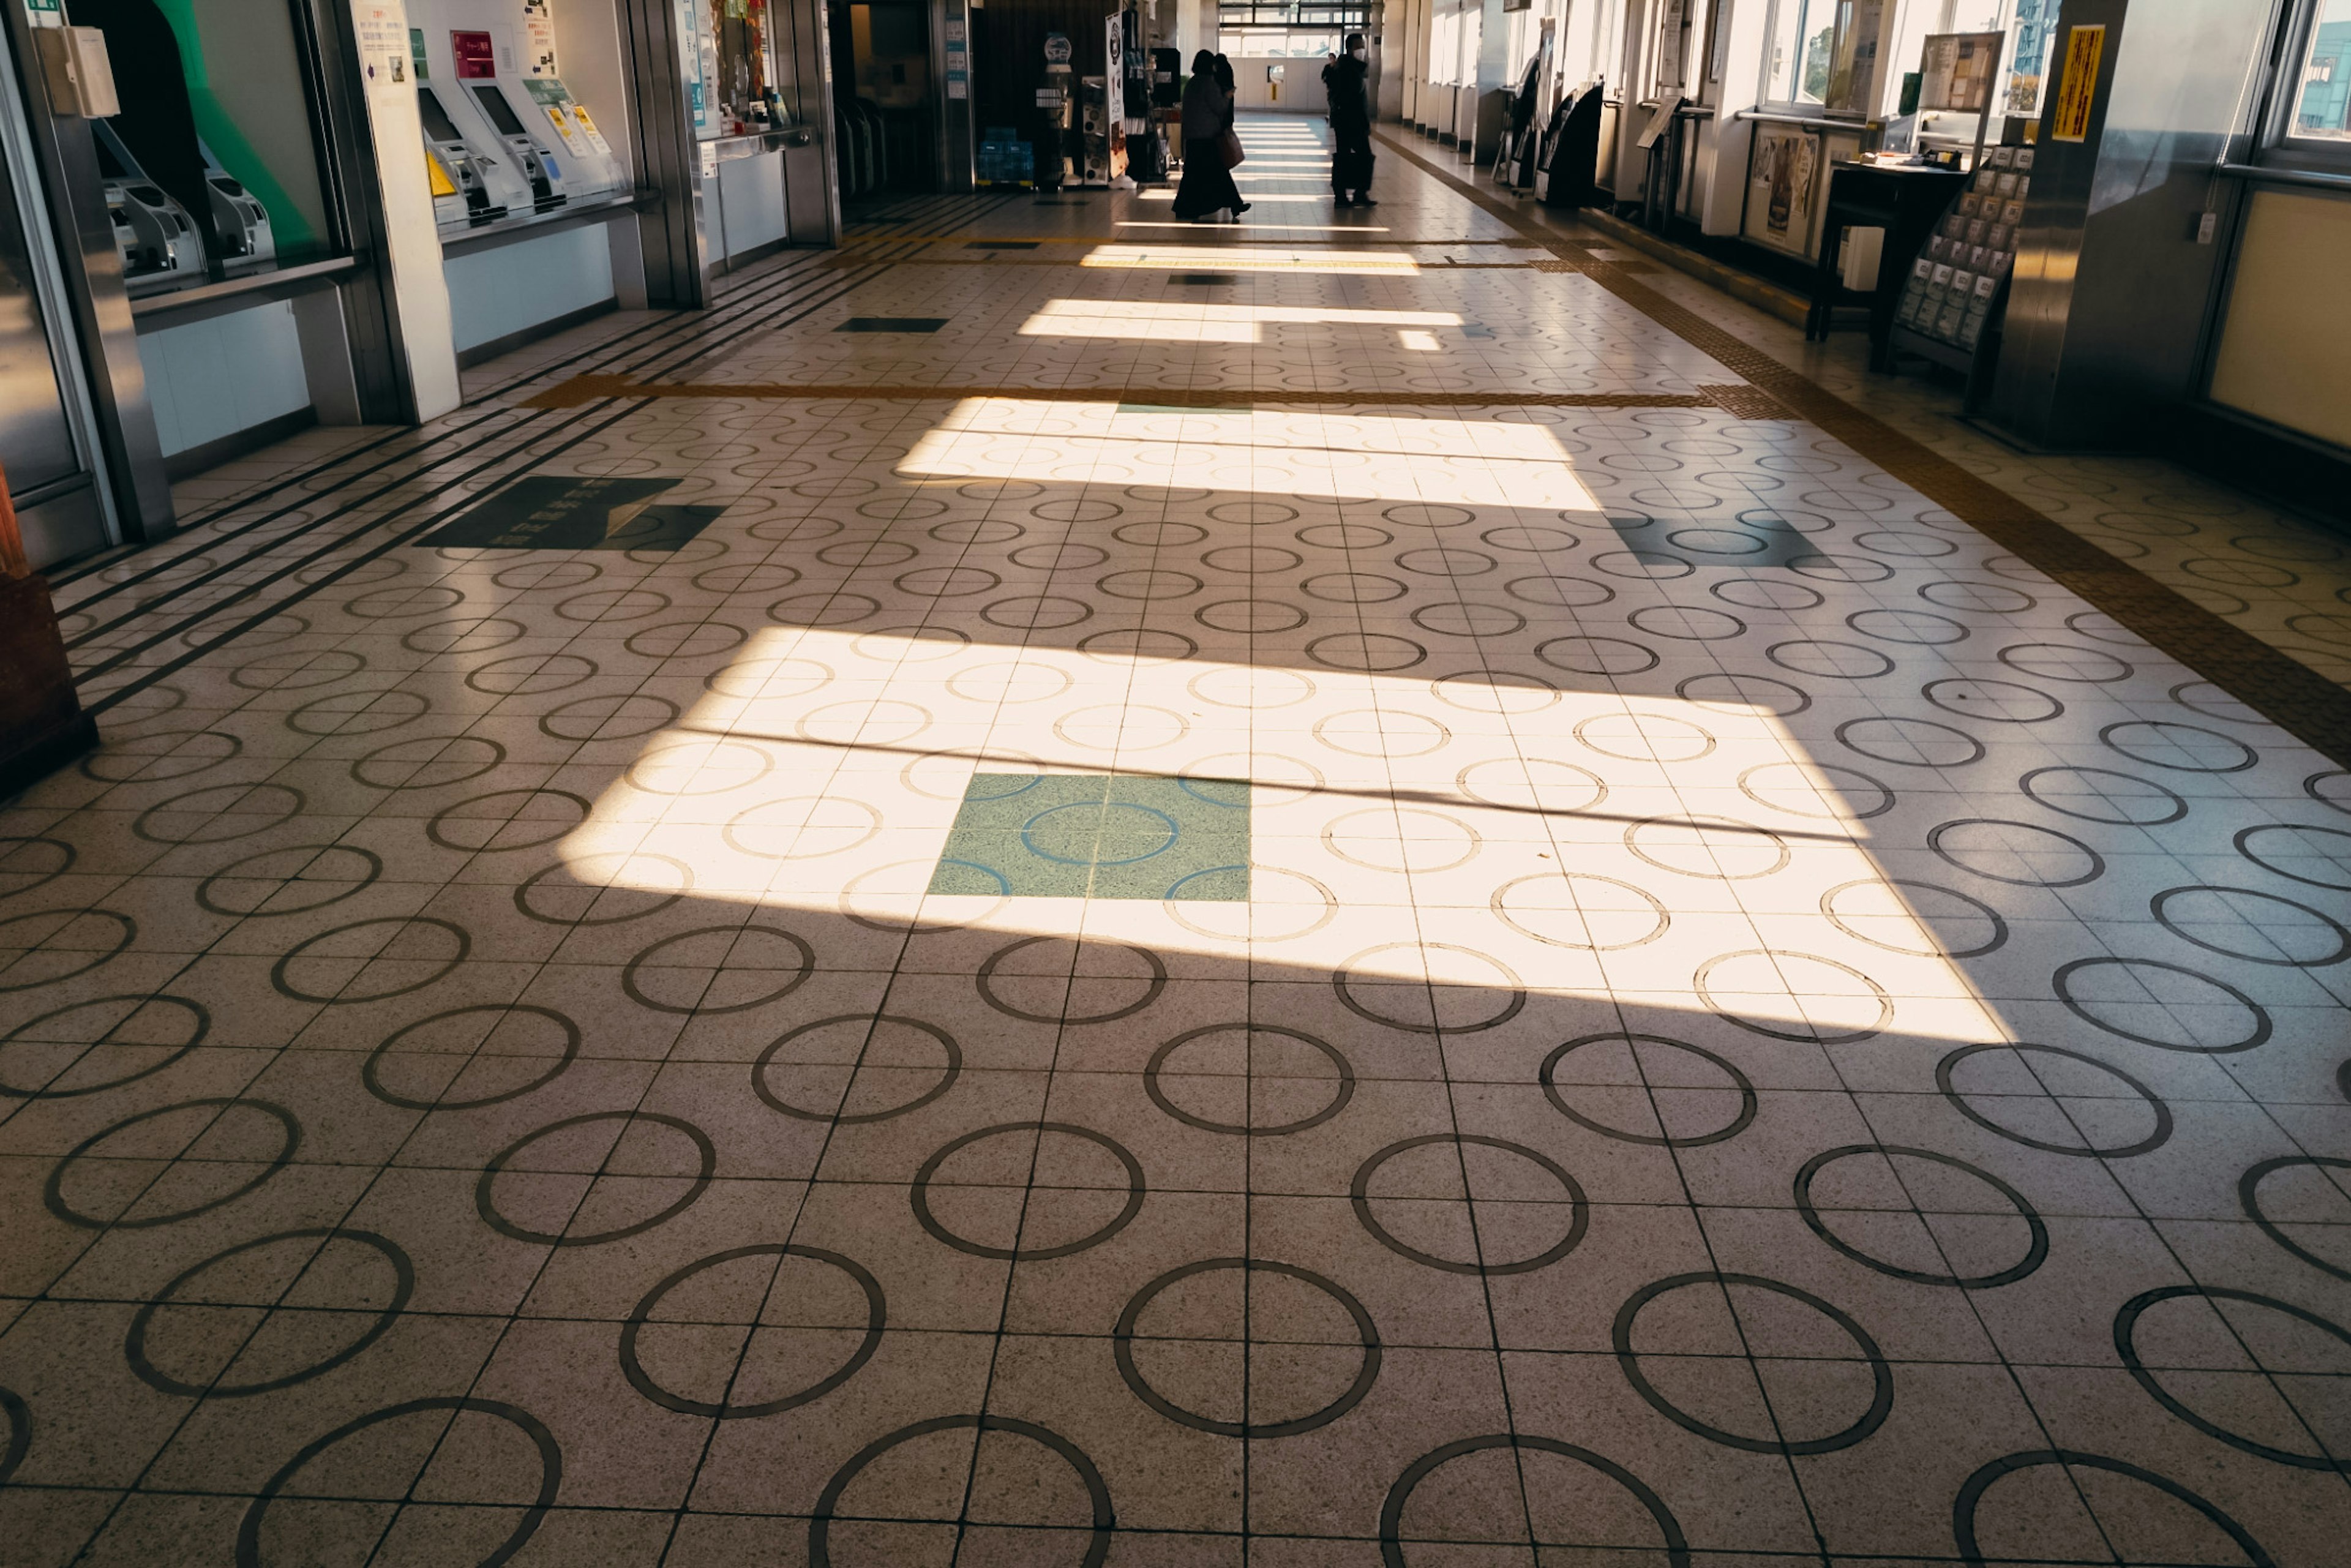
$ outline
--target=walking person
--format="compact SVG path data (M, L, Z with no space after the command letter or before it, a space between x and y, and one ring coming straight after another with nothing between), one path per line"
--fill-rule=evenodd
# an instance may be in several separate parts
M1343 209L1352 205L1368 208L1377 204L1369 193L1374 160L1370 141L1371 114L1367 93L1367 50L1363 34L1352 33L1345 37L1346 55L1325 68L1329 119L1334 136L1332 179L1335 205Z
M1247 210L1231 174L1226 146L1234 121L1233 100L1217 78L1216 56L1203 49L1196 55L1181 102L1181 130L1185 146L1184 171L1173 207L1176 217L1199 222L1226 208L1237 215Z

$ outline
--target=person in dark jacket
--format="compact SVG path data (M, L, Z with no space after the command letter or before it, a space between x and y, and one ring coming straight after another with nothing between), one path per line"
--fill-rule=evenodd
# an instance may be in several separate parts
M1225 137L1234 122L1233 101L1217 78L1216 57L1204 49L1196 55L1181 102L1181 131L1185 148L1184 171L1173 207L1176 218L1197 222L1224 208L1237 215L1246 210L1225 158Z
M1331 174L1336 206L1343 208L1358 205L1368 208L1376 204L1370 193L1374 158L1370 141L1371 119L1366 83L1368 71L1366 45L1363 34L1352 33L1345 37L1346 55L1325 68L1330 120L1335 141Z

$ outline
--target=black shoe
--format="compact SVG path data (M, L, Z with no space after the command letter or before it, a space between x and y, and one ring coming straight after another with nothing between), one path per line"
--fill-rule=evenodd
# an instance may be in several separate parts
M1251 209L1251 204L1244 202L1235 206L1232 210L1236 217Z
M1354 204L1361 207L1369 208L1375 207L1378 204L1372 198L1366 194L1356 198Z
M1345 209L1354 204L1353 200L1344 195L1334 198L1334 206L1339 209Z

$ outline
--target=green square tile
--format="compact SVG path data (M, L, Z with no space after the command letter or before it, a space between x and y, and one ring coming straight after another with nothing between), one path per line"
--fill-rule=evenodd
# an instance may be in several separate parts
M1249 852L1249 787L1245 782L1123 776L987 774L972 777L929 888L934 893L1113 898L1246 901Z

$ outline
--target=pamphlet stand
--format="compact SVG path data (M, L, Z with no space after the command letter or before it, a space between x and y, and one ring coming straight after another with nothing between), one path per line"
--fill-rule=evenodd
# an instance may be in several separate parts
M1989 391L2015 254L2017 232L2029 192L2034 149L2003 146L1991 149L1914 259L1895 312L1889 344L1893 352L1911 354L1959 371L1969 378L1964 411L1973 413Z

